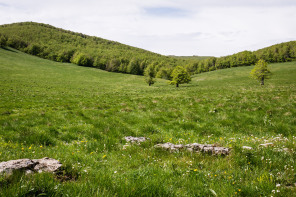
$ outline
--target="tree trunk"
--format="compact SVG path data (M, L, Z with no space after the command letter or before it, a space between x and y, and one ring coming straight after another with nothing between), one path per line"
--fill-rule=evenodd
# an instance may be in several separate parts
M262 77L261 80L261 85L264 85L264 77Z
M177 82L176 87L179 87L179 84Z

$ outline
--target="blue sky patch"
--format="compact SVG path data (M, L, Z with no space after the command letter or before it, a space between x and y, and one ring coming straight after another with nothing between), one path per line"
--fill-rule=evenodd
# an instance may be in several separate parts
M144 8L146 14L154 16L169 17L182 17L188 15L188 14L189 13L184 10L176 8L170 7L147 7L149 8Z

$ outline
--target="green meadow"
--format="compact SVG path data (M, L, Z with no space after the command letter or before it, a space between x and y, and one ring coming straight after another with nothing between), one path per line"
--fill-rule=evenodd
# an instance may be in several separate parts
M0 50L0 162L9 160L25 158L36 159L46 157L57 159L64 165L62 171L57 175L46 173L24 175L19 173L9 177L0 176L0 196L170 196L296 196L296 173L295 168L296 152L296 62L270 64L269 68L273 74L271 79L265 81L265 85L261 87L259 82L249 78L249 74L253 66L231 68L193 75L191 83L181 85L177 88L168 84L166 80L158 79L154 85L149 87L144 81L144 77L140 76L108 72L93 68L83 67L68 63L59 63L43 59L9 48ZM154 149L154 145L168 142L180 144L196 143L213 144L231 148L230 154L226 156L212 155L182 151L173 153L162 150ZM123 150L125 136L143 136L152 139L139 145L132 145ZM273 147L260 147L264 143L273 143ZM241 146L251 146L254 150L245 150Z

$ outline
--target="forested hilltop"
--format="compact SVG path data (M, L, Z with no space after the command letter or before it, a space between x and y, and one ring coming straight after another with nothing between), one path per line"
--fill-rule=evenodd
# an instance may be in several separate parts
M0 47L7 46L14 48L33 55L59 62L70 62L82 66L94 67L113 72L119 72L139 75L143 75L145 69L149 64L154 68L156 77L170 79L173 68L177 66L184 67L192 74L239 66L248 66L253 64L260 59L264 59L268 62L284 62L296 60L296 41L287 42L271 46L254 52L248 51L244 51L236 54L218 58L212 57L199 58L198 56L187 57L165 56L141 49L116 42L96 37L73 32L54 27L46 24L31 22L24 22L5 25L0 25Z

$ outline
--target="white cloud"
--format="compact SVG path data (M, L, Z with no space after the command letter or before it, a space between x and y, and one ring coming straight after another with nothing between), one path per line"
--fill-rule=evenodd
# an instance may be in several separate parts
M295 0L203 0L152 0L148 1L130 0L87 0L83 1L71 0L53 0L49 1L41 0L1 0L0 5L0 24L25 21L33 21L46 23L66 29L117 41L133 46L142 48L166 55L209 55L220 56L227 55L244 50L254 50L284 41L296 40L295 36L296 4Z

